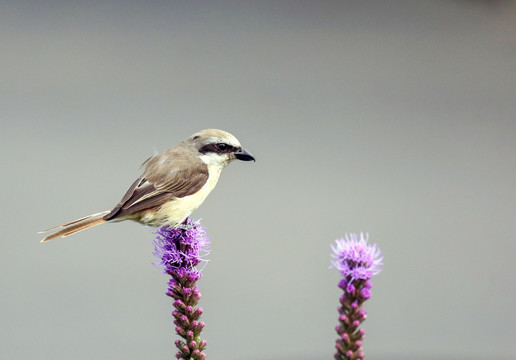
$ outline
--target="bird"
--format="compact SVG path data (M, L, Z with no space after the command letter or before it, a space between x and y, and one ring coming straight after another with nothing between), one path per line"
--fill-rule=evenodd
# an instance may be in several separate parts
M148 158L142 165L144 170L141 176L136 179L116 206L112 209L90 215L40 232L45 233L51 231L57 231L45 237L41 242L46 242L53 239L70 235L107 222L118 222L126 220L131 220L146 225L156 227L168 226L177 227L182 225L193 212L200 206L216 185L222 170L234 160L249 161L256 161L252 154L241 146L237 138L228 132L216 129L205 129L194 134L182 142L160 154Z

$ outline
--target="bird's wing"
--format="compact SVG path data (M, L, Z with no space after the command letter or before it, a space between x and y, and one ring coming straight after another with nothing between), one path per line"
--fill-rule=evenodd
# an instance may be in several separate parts
M112 220L127 215L133 214L140 211L159 207L171 199L184 197L195 193L202 188L208 179L209 174L207 166L196 158L191 159L175 158L168 158L169 165L163 163L163 157L160 155L145 161L146 169L143 175L134 182L123 197L119 204L108 214L103 218L106 220Z

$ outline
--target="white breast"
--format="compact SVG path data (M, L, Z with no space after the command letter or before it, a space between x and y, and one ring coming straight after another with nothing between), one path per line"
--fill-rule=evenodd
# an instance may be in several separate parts
M199 207L214 188L220 176L223 166L212 164L208 164L209 178L202 188L194 194L180 198L175 198L162 205L160 209L157 213L153 214L144 215L140 222L142 222L152 226L174 226L182 223L195 210Z

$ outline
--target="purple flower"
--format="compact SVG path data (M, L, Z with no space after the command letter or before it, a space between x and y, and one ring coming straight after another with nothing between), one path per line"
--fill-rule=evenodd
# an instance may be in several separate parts
M177 359L185 359L204 360L206 355L202 352L206 346L206 341L200 339L200 334L205 324L199 319L203 311L201 307L196 307L201 295L196 284L202 276L201 271L194 268L202 261L207 261L202 258L208 253L209 240L204 229L199 222L187 219L186 223L178 227L162 227L156 231L157 237L154 242L154 254L161 260L153 265L164 267L164 272L171 276L166 294L174 299L173 305L175 309L173 313L176 333L184 339L174 342L179 351L175 354Z
M338 286L343 290L343 294L340 298L339 315L339 325L335 328L339 336L336 341L336 352L334 356L335 360L361 360L365 357L361 347L365 331L359 328L360 324L366 319L367 313L362 308L363 303L371 297L371 278L380 272L383 259L376 244L371 245L367 243L368 234L360 233L360 238L356 233L345 234L345 238L336 240L335 245L331 245L332 253L332 266L338 269L343 277Z
M209 253L209 239L206 235L205 229L201 226L199 221L193 221L187 218L187 222L179 227L170 227L166 226L162 227L156 231L157 237L154 241L154 255L161 260L153 265L164 267L164 272L169 274L182 268L190 271L202 261L207 261L202 258Z
M356 233L346 233L344 238L336 240L335 246L331 245L332 252L332 265L339 270L343 277L352 280L357 280L359 279L366 280L370 279L381 271L382 261L383 259L380 255L380 251L375 244L367 244L369 234L360 233L360 240Z

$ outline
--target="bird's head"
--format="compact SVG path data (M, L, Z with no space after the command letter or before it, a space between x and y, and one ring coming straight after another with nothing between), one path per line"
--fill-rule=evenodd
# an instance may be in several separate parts
M255 159L246 149L242 147L239 141L231 133L216 129L206 129L198 132L187 139L187 142L191 143L197 150L203 162L209 165L226 167L232 160L236 159L244 161L255 161Z

